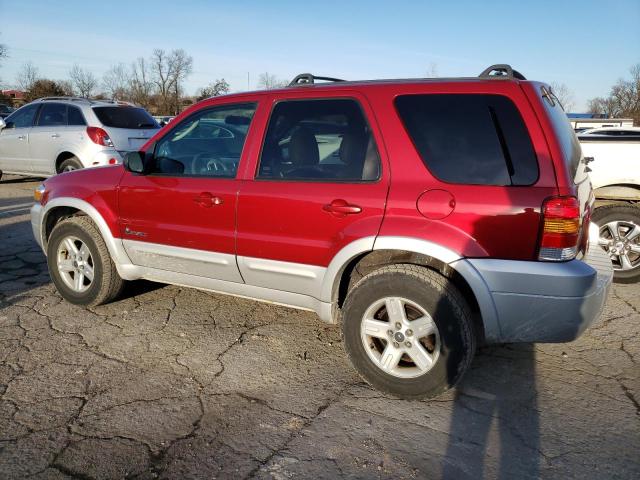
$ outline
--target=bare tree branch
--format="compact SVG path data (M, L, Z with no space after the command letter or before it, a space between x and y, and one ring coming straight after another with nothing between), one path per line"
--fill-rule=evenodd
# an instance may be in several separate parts
M69 73L70 80L73 86L78 92L80 96L90 98L93 92L96 88L98 84L98 80L90 71L82 69L78 64L74 64Z
M129 74L124 63L120 63L112 66L103 76L102 85L108 97L118 100L126 100L129 95L127 90L130 83Z
M560 102L566 113L572 111L575 106L575 99L572 91L566 84L558 82L552 82L550 85L552 91L556 97Z
M23 91L29 91L32 87L35 82L39 79L39 73L37 67L31 62L25 62L21 67L16 76L16 84L18 88Z
M267 72L263 72L265 73L260 74L257 85L259 89L263 89L267 90L285 87L288 85L288 81L280 79L274 75Z

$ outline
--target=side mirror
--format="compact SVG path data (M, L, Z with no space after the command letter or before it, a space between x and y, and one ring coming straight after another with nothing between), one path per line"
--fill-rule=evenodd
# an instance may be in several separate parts
M6 127L6 124L4 118L0 117L0 130L1 130Z
M123 162L125 169L131 172L135 173L144 174L144 165L143 154L140 152L134 151L132 152L127 152L124 157Z

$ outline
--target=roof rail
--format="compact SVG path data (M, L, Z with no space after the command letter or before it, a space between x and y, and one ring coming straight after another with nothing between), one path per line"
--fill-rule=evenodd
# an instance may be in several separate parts
M316 80L331 82L341 82L345 80L341 79L331 77L317 76L310 73L304 73L298 75L290 82L288 86L305 85L310 84L314 84Z
M498 79L510 79L527 80L519 71L513 69L510 65L506 64L496 64L490 66L480 73L479 78Z
M92 100L83 97L65 96L54 96L50 97L43 97L36 100L41 101L50 101L61 100L82 101L86 101L90 102Z

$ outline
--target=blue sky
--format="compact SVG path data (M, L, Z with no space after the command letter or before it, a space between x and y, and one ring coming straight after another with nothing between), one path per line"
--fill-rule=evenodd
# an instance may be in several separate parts
M577 110L584 108L589 98L606 94L617 79L626 75L633 64L640 63L640 0L527 2L435 1L412 2L403 0L369 1L298 0L292 1L166 1L112 0L108 2L0 0L0 43L8 44L10 57L0 67L0 78L5 85L11 85L22 63L31 60L45 77L64 79L75 62L99 76L113 64L121 62L129 63L139 56L148 56L154 48L183 48L194 57L194 72L185 84L189 93L221 76L229 81L233 90L246 90L248 72L253 89L260 73L266 71L286 79L306 71L349 79L413 77L425 76L433 63L439 76L474 76L491 63L510 63L529 78L566 84L574 92Z

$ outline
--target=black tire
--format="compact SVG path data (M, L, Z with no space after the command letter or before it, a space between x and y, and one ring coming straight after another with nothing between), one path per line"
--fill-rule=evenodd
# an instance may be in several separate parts
M599 207L595 209L591 219L599 228L613 221L626 222L630 222L640 227L640 207L629 205L612 204ZM640 281L640 261L632 270L623 270L617 269L614 263L614 281L617 283L634 283ZM635 243L640 245L640 240L636 238Z
M402 264L383 267L367 275L357 282L347 296L343 311L343 336L346 351L353 365L364 380L377 389L405 399L430 398L441 394L456 384L461 378L470 365L475 353L477 341L474 332L471 312L466 302L458 290L445 277L427 268L415 265ZM366 351L360 333L362 319L367 309L379 299L398 296L404 298L418 305L430 314L439 331L440 343L439 355L429 371L415 378L399 378L384 371L373 362Z
M68 171L82 169L83 165L77 157L73 156L63 161L60 166L58 173L62 173Z
M66 219L58 223L54 228L49 238L47 249L47 260L49 272L54 284L64 299L73 304L89 306L96 306L111 301L120 294L124 286L125 282L118 274L114 263L111 258L106 245L98 229L88 216L78 216ZM76 292L64 282L57 266L57 259L58 249L62 241L69 236L76 237L87 246L91 255L93 264L93 279L87 290L83 292Z

